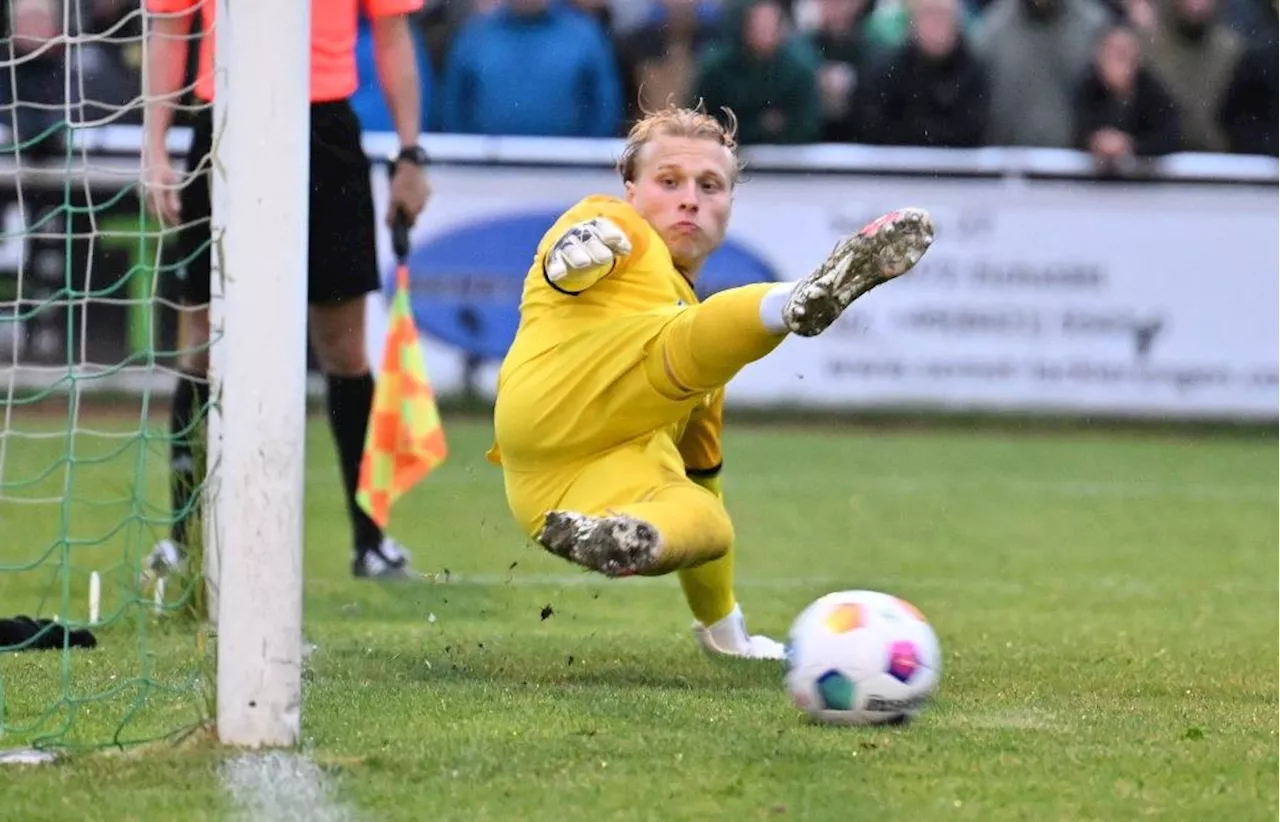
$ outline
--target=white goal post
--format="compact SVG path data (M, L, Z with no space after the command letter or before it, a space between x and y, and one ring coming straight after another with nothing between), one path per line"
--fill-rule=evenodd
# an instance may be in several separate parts
M220 742L248 747L296 745L300 733L302 641L302 561L304 490L309 151L310 0L216 0L213 195L213 279L209 469L205 550L210 616L217 624L216 726Z

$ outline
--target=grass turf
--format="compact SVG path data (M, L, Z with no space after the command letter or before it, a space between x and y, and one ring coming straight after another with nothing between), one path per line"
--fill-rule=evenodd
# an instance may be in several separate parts
M484 425L451 418L452 459L396 509L394 531L411 547L428 583L388 586L352 581L337 468L327 430L318 419L309 427L305 631L316 647L306 670L302 750L328 774L335 804L361 819L868 819L890 814L921 819L1270 819L1277 806L1277 449L1274 435L1187 436L1074 432L1029 436L941 429L890 432L839 426L750 426L730 431L725 485L739 533L739 595L754 629L780 636L803 605L827 591L857 587L891 591L912 600L931 618L942 640L945 664L941 692L918 721L903 729L822 728L804 723L783 692L777 665L707 660L694 646L675 579L605 582L528 547L508 519L498 472L483 463ZM162 448L77 437L74 467L39 476L68 453L66 440L9 440L3 462L4 496L73 495L70 505L0 503L0 564L28 564L50 551L38 570L0 572L0 617L58 607L64 584L71 617L81 616L88 569L104 571L104 613L125 609L94 650L0 655L7 748L60 727L66 708L35 729L39 715L64 696L82 697L65 739L104 742L123 724L127 738L149 737L189 724L208 706L208 673L189 627L172 617L157 621L126 592L129 568L160 533L160 511L138 507L136 497L165 500ZM184 741L70 756L54 766L4 771L6 814L20 819L230 818L236 807L220 773L229 754L198 733Z

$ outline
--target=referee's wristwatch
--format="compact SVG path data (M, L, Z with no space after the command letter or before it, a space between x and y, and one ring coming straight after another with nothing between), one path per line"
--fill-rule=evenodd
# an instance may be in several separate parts
M420 167L425 167L428 163L428 155L424 148L418 145L403 146L393 160L393 164L398 166L399 164L407 162Z

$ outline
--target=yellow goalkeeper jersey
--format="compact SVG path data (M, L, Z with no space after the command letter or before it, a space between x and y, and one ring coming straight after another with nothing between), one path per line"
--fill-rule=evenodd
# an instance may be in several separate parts
M642 354L643 328L657 328L680 308L699 302L693 287L676 268L662 238L627 202L613 196L591 195L569 208L542 237L524 282L519 327L499 372L498 393L501 402L504 384L520 371L537 379L520 379L521 384L536 383L530 396L519 403L529 415L536 415L568 398L589 398L607 391L621 369L633 367ZM544 274L544 258L553 245L574 224L594 218L608 218L627 234L632 248L604 278L578 294L569 294L553 285ZM697 473L719 467L723 391L713 392L673 434L688 468ZM599 341L600 356L612 356L609 362L589 366L576 358L563 360L554 354L557 347L580 343L585 338ZM487 454L492 463L502 462L497 444ZM608 424L584 414L581 425ZM652 317L656 322L636 324L636 318ZM548 426L548 436L555 438L555 426Z
M594 195L585 198L566 211L542 238L524 282L521 304L521 318L516 335L503 363L503 372L515 369L561 342L620 317L697 302L691 285L675 268L665 244L649 224L625 201L610 196ZM618 260L611 273L581 293L570 295L559 289L546 278L543 265L547 252L573 224L594 218L607 218L622 228L631 242L632 252Z

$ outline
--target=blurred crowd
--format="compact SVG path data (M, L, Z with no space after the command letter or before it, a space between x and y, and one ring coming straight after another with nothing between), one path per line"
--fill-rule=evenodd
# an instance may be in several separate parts
M943 147L1026 146L1083 149L1103 161L1189 150L1277 155L1277 17L1275 0L429 0L417 16L426 131L495 135L618 136L640 111L671 102L733 108L746 144L855 143ZM138 94L140 62L138 0L8 0L13 82L3 84L16 121L27 116L38 125L62 113L69 88L85 121L106 118ZM365 26L356 49L364 82L353 101L366 129L389 129L389 121L374 74L371 35ZM49 47L64 27L73 34L101 35Z
M0 82L0 101L7 115L0 118L0 128L5 128L34 151L55 150L62 123L69 118L74 122L117 121L140 122L141 112L127 107L140 95L143 21L137 12L140 0L35 0L0 0L0 28L7 34L0 51L8 76Z

